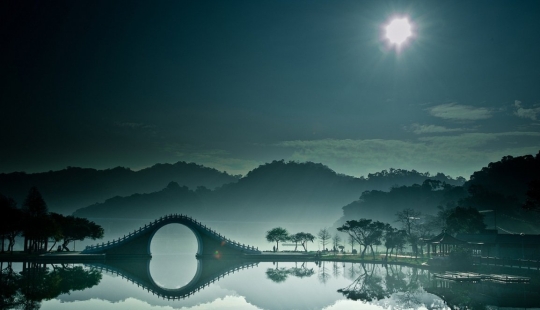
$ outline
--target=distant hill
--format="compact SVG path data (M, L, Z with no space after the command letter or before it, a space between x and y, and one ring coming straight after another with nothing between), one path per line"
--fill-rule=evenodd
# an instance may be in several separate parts
M226 184L214 190L199 187L196 191L183 190L182 195L169 196L169 189L146 195L134 195L127 197L119 197L108 200L104 203L92 205L76 211L74 215L95 218L106 218L122 216L128 218L137 218L141 216L157 217L167 213L188 213L202 220L219 221L306 223L315 223L320 227L321 223L332 224L341 214L341 206L357 199L367 189L376 188L388 190L392 185L410 184L419 180L425 180L429 175L410 171L391 169L390 171L372 175L368 178L359 178L338 174L324 165L310 162L305 163L274 161L254 169L237 182ZM461 180L455 180L440 174L436 176L452 183L462 184ZM188 196L196 198L183 199Z
M528 186L531 181L540 179L540 152L535 156L529 155L516 157L508 156L503 157L500 161L489 163L487 167L483 167L481 170L474 172L464 186L469 189L472 186L480 186L495 192L508 196L514 195L520 200L524 200Z
M175 182L171 182L163 189L156 192L145 194L135 194L125 197L115 197L108 199L101 203L97 203L84 208L78 209L73 215L88 218L102 218L104 217L116 219L127 219L132 218L149 220L153 220L162 215L174 213L193 214L202 212L202 204L200 199L196 193L185 186L181 186Z
M183 186L193 189L199 186L213 189L227 183L235 182L240 178L217 170L192 163L178 162L174 164L158 164L135 172L128 168L119 167L111 169L100 170L84 168L69 167L63 170L29 174L21 172L0 174L0 193L13 198L20 204L22 204L30 188L35 185L42 194L48 205L50 211L68 214L78 209L115 196L125 196L137 193L150 193L163 189L169 182L173 181Z
M340 217L340 208L345 204L357 199L364 191L373 189L386 190L395 185L407 185L428 179L430 174L424 174L414 171L409 171L398 169L392 169L375 174L371 174L366 178L359 178L338 174L326 166L319 163L305 162L307 163L287 162L282 160L262 165L250 172L236 183L231 183L217 189L205 198L205 202L212 207L224 208L228 212L222 216L233 218L243 217L250 220L271 219L286 221L308 222L309 221L323 222ZM463 180L455 180L439 173L436 177L448 182L461 185Z
M337 221L335 225L340 226L348 220L367 218L388 223L395 226L396 217L396 213L408 208L422 212L424 214L436 214L439 206L444 206L455 203L468 195L465 189L461 186L454 186L437 181L430 180L426 180L421 185L417 184L406 186L395 187L388 191L380 191L376 190L364 192L359 199L343 207L343 216Z
M421 185L404 186L392 188L389 192L375 190L364 192L359 199L343 207L343 215L334 225L340 225L347 220L363 218L370 218L392 224L395 220L395 213L407 208L418 210L425 214L436 215L438 206L454 206L473 207L481 211L488 211L484 213L486 225L491 228L497 223L498 228L503 232L514 233L540 233L540 217L538 213L524 211L521 206L525 200L528 185L531 181L540 179L540 153L535 156L530 155L517 157L505 156L500 161L492 163L478 171L473 173L469 180L462 186L447 186L435 189L428 186L426 181Z
M485 214L491 222L492 226L496 220L498 228L510 233L540 233L540 214L536 212L523 210L522 206L526 198L529 183L534 180L540 180L540 152L535 156L529 155L516 157L508 156L503 157L500 161L491 163L471 175L470 180L466 182L464 186L469 191L469 196L459 201L460 205L473 207L479 210L494 210Z

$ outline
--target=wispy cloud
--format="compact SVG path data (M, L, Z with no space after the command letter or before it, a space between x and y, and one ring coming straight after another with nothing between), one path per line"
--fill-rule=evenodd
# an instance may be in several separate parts
M522 118L527 118L533 120L537 120L537 114L540 113L540 107L527 109L522 106L522 102L518 100L515 100L514 104L515 108L514 114Z
M463 133L458 135L422 137L414 141L372 139L360 140L337 140L333 139L304 141L300 140L280 142L276 146L292 149L293 153L290 159L294 160L322 162L339 172L347 174L359 176L389 168L415 169L421 171L442 172L456 176L468 177L475 171L480 169L490 162L500 160L503 156L510 155L517 156L527 154L535 154L539 151L538 142L540 133L534 132L507 132L503 133ZM514 143L517 137L526 142L518 144Z
M441 133L458 132L466 130L467 129L459 128L447 128L442 126L432 125L423 125L416 123L414 123L410 126L405 128L406 130L411 131L416 134L422 134Z
M464 105L460 105L456 103L449 103L436 106L429 109L430 114L437 117L449 120L455 120L468 121L486 119L490 118L492 115L492 111L487 108L480 108L469 106Z

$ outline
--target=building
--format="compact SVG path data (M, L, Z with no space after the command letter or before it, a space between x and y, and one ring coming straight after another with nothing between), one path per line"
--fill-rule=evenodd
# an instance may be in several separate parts
M467 242L472 249L474 254L486 257L493 257L515 259L527 259L540 260L540 235L518 234L500 234L495 230L487 230L486 232L477 234L458 234L456 238Z

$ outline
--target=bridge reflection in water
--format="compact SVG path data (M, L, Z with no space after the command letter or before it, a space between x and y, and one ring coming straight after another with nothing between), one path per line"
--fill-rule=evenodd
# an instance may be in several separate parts
M246 268L250 268L258 266L258 262L253 262L238 260L232 260L222 259L218 260L212 259L197 259L197 270L193 279L183 287L171 289L162 287L156 283L152 277L150 270L150 266L151 258L145 259L116 259L98 263L86 263L85 265L96 268L101 271L109 272L122 277L153 294L168 300L183 299L189 297L215 282L230 274Z
M240 243L227 238L209 227L186 215L172 214L162 217L133 231L122 237L108 242L86 247L82 254L105 254L105 261L88 263L86 265L117 274L150 292L165 299L182 299L190 296L231 273L247 268L257 266L258 262L251 260L245 261L246 255L261 257L258 248ZM196 237L198 246L197 253L197 269L193 278L189 283L182 287L173 289L161 287L152 277L150 270L151 255L150 246L153 238L157 231L168 224L182 224L191 230Z

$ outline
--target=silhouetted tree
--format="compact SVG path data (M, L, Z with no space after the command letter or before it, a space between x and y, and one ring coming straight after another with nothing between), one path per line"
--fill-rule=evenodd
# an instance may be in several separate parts
M302 247L303 245L304 251L308 252L307 251L307 242L313 242L315 238L315 236L310 233L306 233L302 232L303 233L300 233L301 242L300 240Z
M70 251L68 247L69 243L76 240L81 241L87 238L94 240L103 238L104 232L102 227L87 219L71 216L65 216L55 213L51 213L51 217L57 222L60 227L60 232L55 241L63 240L62 247L65 251Z
M395 228L388 224L386 224L384 228L384 241L385 239L384 246L386 247L385 260L387 260L389 254L391 255L396 248L405 243L406 238L407 234L404 230L399 230Z
M281 227L276 227L267 232L266 237L267 241L270 242L276 242L276 251L280 250L279 249L279 244L280 240L282 242L288 240L289 236L289 234L287 230Z
M355 241L354 237L350 235L348 235L348 243L351 247L351 253L352 253L354 249L354 245Z
M11 198L1 195L0 196L0 214L2 215L0 218L0 234L2 239L2 243L1 252L3 253L5 250L5 241L8 240L7 251L12 253L15 240L16 236L22 231L23 225L23 214L21 210L16 208L16 202Z
M334 252L335 253L339 247L340 246L341 238L338 234L335 234L332 239L333 250Z
M32 187L29 192L26 198L22 209L25 215L25 226L23 232L25 239L25 251L27 250L31 251L42 250L46 247L47 240L50 232L54 230L54 228L49 227L55 223L48 218L48 208L40 193L36 187Z
M297 233L289 236L289 241L293 242L295 243L295 247L294 251L298 251L297 250L298 243L302 241L302 237L301 234L303 233Z
M469 233L469 234L481 232L486 229L483 219L484 216L475 209L470 207L468 208L461 207L457 207L451 211L446 220L446 226L447 232L451 234L464 233Z
M384 223L378 221L374 222L370 219L362 219L358 220L345 221L347 222L340 227L337 228L338 231L347 233L350 236L354 238L357 243L364 246L364 248L362 251L361 256L363 259L366 249L367 251L368 246L371 250L374 259L375 255L373 249L373 245L377 245L381 244L381 240L383 236L385 225Z
M325 250L326 249L326 245L331 238L331 235L327 228L324 228L319 231L317 236L318 236L322 245L323 250Z
M407 233L407 239L411 246L416 258L418 255L418 245L420 237L419 230L420 224L421 226L420 220L421 212L408 208L396 213L396 222L401 223L402 227ZM423 186L438 186L431 183L429 183L426 181Z

